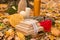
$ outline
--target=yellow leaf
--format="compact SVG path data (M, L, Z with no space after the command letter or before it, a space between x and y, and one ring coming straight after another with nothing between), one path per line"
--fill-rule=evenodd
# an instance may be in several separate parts
M54 40L56 38L54 36L50 35L49 34L49 38L50 40Z
M17 36L21 39L19 40L25 40L25 36L20 32L16 32Z
M12 26L14 27L20 23L20 21L24 20L23 16L19 14L12 14L14 15L10 15L8 18L9 21Z

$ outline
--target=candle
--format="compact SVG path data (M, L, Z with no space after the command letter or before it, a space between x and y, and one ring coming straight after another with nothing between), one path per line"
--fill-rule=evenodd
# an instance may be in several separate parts
M34 0L34 16L39 16L40 14L40 4L41 0Z

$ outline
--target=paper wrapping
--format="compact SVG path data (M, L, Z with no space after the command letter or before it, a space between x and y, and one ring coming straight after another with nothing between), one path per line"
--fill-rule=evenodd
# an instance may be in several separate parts
M39 31L43 31L43 28L37 25L38 22L35 20L24 20L26 21L22 21L20 24L16 25L16 27L15 28L20 31L25 35L31 35L29 34L33 35L37 34ZM33 23L34 23L34 24L33 25Z

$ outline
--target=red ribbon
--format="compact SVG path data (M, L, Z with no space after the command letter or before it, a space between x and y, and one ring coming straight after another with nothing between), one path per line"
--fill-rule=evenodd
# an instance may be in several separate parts
M44 31L49 32L51 31L52 23L52 21L50 20L47 20L39 22L40 23L40 27L41 25L44 29Z

